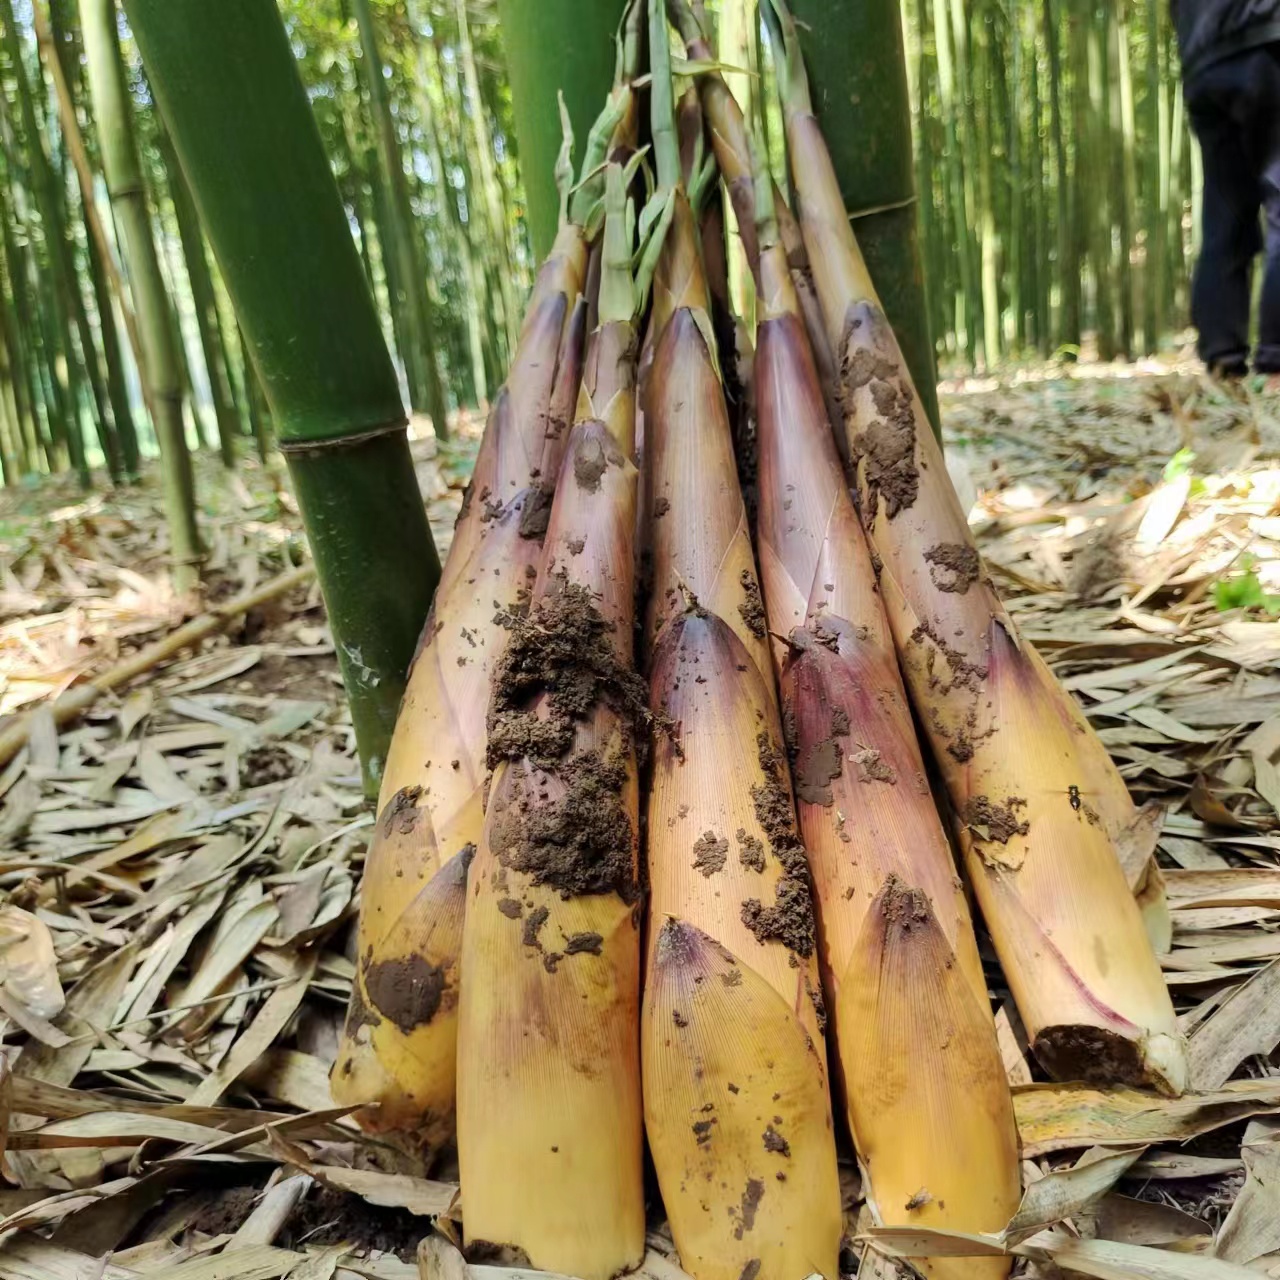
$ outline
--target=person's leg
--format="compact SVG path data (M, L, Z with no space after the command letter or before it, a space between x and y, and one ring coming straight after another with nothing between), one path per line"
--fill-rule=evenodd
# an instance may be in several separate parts
M1266 132L1261 168L1261 181L1265 229L1265 261L1260 303L1258 342L1254 359L1255 369L1260 373L1280 373L1280 44L1267 47L1266 86L1262 103Z
M1259 194L1253 165L1243 143L1241 126L1231 109L1236 90L1229 59L1206 70L1186 87L1188 114L1200 144L1203 164L1202 243L1193 278L1191 302L1192 320L1198 331L1198 353L1212 371L1235 374L1247 371L1251 265L1259 247Z

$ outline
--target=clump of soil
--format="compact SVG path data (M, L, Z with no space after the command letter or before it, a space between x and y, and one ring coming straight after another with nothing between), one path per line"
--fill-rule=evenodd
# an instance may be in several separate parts
M291 1214L277 1243L282 1248L299 1249L305 1246L322 1246L348 1242L357 1250L375 1250L396 1255L403 1261L413 1262L419 1241L431 1232L430 1221L407 1210L377 1206L352 1193L317 1185L311 1188ZM242 1225L243 1217L235 1225Z
M996 804L987 797L979 795L970 800L964 811L965 824L981 839L987 839L1006 844L1015 836L1026 836L1029 831L1029 821L1019 821L1016 815L1017 809L1026 809L1027 801L1019 797L1007 797L1003 805Z
M792 1154L789 1144L785 1138L774 1129L772 1125L768 1125L762 1136L763 1144L766 1151L788 1157Z
M499 621L512 633L496 668L488 717L488 764L493 768L503 759L527 758L540 767L551 767L572 745L575 724L585 719L599 702L606 702L620 714L632 741L638 748L645 738L638 730L648 721L647 688L638 674L620 663L610 638L615 628L599 611L590 592L579 584L559 582L525 614L510 612L499 614ZM544 697L544 715L536 714L534 702Z
M744 569L739 577L745 598L738 610L749 630L756 638L763 639L767 632L767 619L758 582L749 569Z
M491 844L501 865L530 876L535 884L552 886L566 899L582 894L616 893L626 902L634 902L640 894L634 864L632 823L620 799L628 771L620 758L605 760L597 750L583 750L562 762L555 771L566 789L557 800L547 800L521 782L514 783L509 794L490 803L501 806L492 824Z
M833 736L828 736L800 752L794 773L797 800L805 803L831 807L834 801L830 783L842 774L842 749Z
M750 1231L754 1228L757 1212L765 1193L764 1183L758 1179L748 1179L741 1198L740 1207L735 1211L730 1209L730 1214L736 1221L734 1234L735 1239L741 1240L745 1232Z
M446 973L443 967L432 964L419 954L374 963L367 952L363 964L364 987L371 1004L405 1034L431 1021L441 1006L446 994Z
M807 976L805 982L806 991L814 1008L817 1023L819 1031L825 1033L827 1025L827 1013L824 996L820 986L812 983Z
M526 491L518 525L519 536L524 539L541 541L548 528L554 493L549 486L535 485Z
M576 482L580 488L593 493L598 491L601 480L611 461L602 442L594 437L585 440L574 456L574 470Z
M549 916L549 909L545 906L538 906L530 912L529 916L525 918L522 931L522 945L541 949L539 934Z
M728 839L717 838L715 831L707 830L693 845L694 859L693 865L707 879L723 869L727 861L728 851Z
M233 1233L241 1226L252 1211L261 1193L261 1189L249 1186L227 1187L215 1193L210 1201L197 1209L186 1224L188 1230L215 1236Z
M881 912L887 922L905 932L916 926L926 924L932 917L932 910L929 898L923 890L909 886L892 872L887 878L880 892L879 899Z
M845 337L840 374L842 396L846 409L864 386L869 388L878 416L851 441L853 467L863 464L867 499L863 519L873 522L882 495L890 518L913 505L918 495L919 478L915 460L915 406L894 338L882 310L868 302L855 306Z
M761 873L765 870L766 862L763 842L756 836L748 834L741 826L735 833L735 837L739 845L739 861L743 866Z
M930 565L930 574L934 586L943 593L965 594L981 574L980 558L976 549L970 545L959 543L940 543L925 552L924 558Z
M884 759L879 751L873 748L863 748L853 753L852 759L860 769L860 781L865 782L877 781L896 786L897 774L893 767Z
M422 794L422 788L419 784L399 789L387 805L382 816L383 836L389 838L396 834L411 835L421 817L418 802Z
M765 907L758 899L747 899L742 904L740 917L760 942L779 941L797 955L808 958L814 950L815 927L805 851L797 835L791 801L785 783L785 762L768 732L761 732L757 738L760 765L764 774L764 781L751 789L757 818L781 867L782 874L776 885L774 905Z
M279 743L268 743L250 748L240 760L240 778L244 787L256 787L287 780L295 775L298 765L291 754Z
M837 707L831 710L829 731L826 737L800 750L795 740L795 717L792 711L787 720L790 736L789 747L794 757L793 777L797 797L801 802L829 807L835 802L830 783L842 775L843 761L843 750L837 739L848 735L850 731L849 715L845 709Z

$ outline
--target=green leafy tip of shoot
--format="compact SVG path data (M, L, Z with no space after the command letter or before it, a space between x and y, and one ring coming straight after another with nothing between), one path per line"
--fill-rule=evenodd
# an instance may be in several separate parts
M780 96L787 109L812 115L812 104L795 22L784 0L762 0L760 8L774 53L774 65Z
M640 245L633 255L632 246L636 243L637 219L634 200L628 195L638 171L643 170L649 188L649 173L645 164L646 150L631 155L625 166L610 162L607 172L604 234L599 299L599 317L601 325L611 322L633 322L644 309L652 276L671 215L659 206L664 203L674 206L674 192L663 201L650 197L639 217Z
M557 98L562 131L562 143L556 159L554 170L554 178L560 200L559 221L562 226L568 221L570 201L574 186L572 157L574 142L574 135L570 118L562 91L557 90Z
M1196 455L1192 449L1184 447L1175 452L1164 467L1162 475L1163 481L1167 483L1191 472Z
M626 116L629 109L632 91L631 85L616 86L607 99L604 107L589 131L584 153L581 176L569 192L568 213L570 221L585 229L593 226L597 231L603 220L603 209L606 159L613 133ZM594 238L588 231L588 238Z
M1237 610L1259 610L1273 617L1280 614L1280 595L1265 591L1255 571L1253 557L1247 555L1241 558L1242 573L1215 583L1213 589L1215 607L1221 612Z
M696 137L687 194L691 209L696 219L700 217L707 201L716 188L718 168L714 153L706 147L704 131L700 131Z
M640 246L635 259L635 289L637 300L637 310L643 309L666 236L673 219L677 195L673 189L665 192L657 192L649 199L640 215Z

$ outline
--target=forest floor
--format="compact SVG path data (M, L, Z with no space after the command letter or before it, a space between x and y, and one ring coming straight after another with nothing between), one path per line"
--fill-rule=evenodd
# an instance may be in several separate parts
M395 1149L363 1136L331 1102L326 1081L354 972L348 948L369 825L334 656L315 585L299 587L101 702L80 721L56 731L47 700L171 628L184 613L166 585L159 490L150 482L116 494L52 484L0 495L0 716L34 710L30 742L0 774L0 1116L6 1141L0 1190L0 1277L249 1277L417 1277L414 1249L436 1219L447 1235L458 1214L449 1166L429 1180ZM1192 1050L1194 1096L1174 1103L1141 1093L1038 1083L1003 985L994 985L1030 1187L1079 1162L1102 1165L1087 1202L1066 1196L1068 1223L1038 1242L1049 1255L1078 1236L1167 1248L1166 1258L1209 1253L1280 1276L1280 1005L1280 397L1213 384L1187 365L1029 367L1008 378L944 383L949 462L986 560L1020 625L1080 699L1149 816L1171 908L1173 942L1162 964ZM234 475L204 457L197 464L211 603L258 585L305 557L296 510L280 471L248 462ZM426 435L413 448L439 547L446 547L481 424L468 422L447 452ZM852 1163L845 1179L851 1240L867 1223ZM670 1244L658 1219L650 1244Z

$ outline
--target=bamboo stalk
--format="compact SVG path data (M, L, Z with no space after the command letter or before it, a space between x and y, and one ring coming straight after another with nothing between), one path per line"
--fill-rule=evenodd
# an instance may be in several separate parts
M504 35L521 168L528 199L527 213L534 255L540 260L549 254L557 233L559 196L552 176L562 137L556 106L558 93L563 95L572 130L582 138L609 88L613 56L613 41L626 0L594 0L585 6L577 0L500 0L498 11Z
M1122 779L1081 713L1014 627L982 566L932 432L841 206L835 174L812 113L797 40L781 0L769 0L783 71L788 137L800 219L811 258L826 268L815 280L831 339L839 354L844 422L866 527L882 563L880 587L906 681L958 817L965 864L1037 1055L1054 1076L1153 1084L1175 1094L1186 1084L1185 1044L1178 1032L1169 996L1120 861L1120 843L1137 819Z
M224 466L234 468L239 425L220 342L212 277L206 257L202 231L188 185L166 133L162 130L160 136L160 152L168 176L170 193L192 300L218 434L219 455Z
M97 304L110 401L125 476L136 477L141 464L137 434L127 390L111 301L114 292L137 367L142 370L142 347L129 298L102 221L93 184L93 176L77 111L77 95L68 76L67 58L38 3L31 5L37 45L54 85L61 135L74 169L79 188L90 269ZM56 19L58 12L50 0L50 17ZM146 395L146 378L141 381Z
M502 250L497 273L508 331L508 341L514 344L518 337L518 308L511 278L511 269L506 220L499 181L493 159L493 145L480 88L467 11L467 0L454 0L459 36L459 59L463 69L464 83L474 141L474 154L479 171L480 207L483 211L491 246Z
M195 511L194 481L183 426L183 401L178 360L169 307L150 222L146 191L134 138L129 95L118 41L114 0L80 0L90 88L98 124L104 174L121 231L141 324L139 337L144 355L142 372L148 386L148 400L160 449L165 507L175 591L184 592L198 584L201 549Z
M62 439L83 487L89 487L91 480L81 431L79 367L72 341L72 308L79 295L53 170L35 111L32 88L23 56L11 0L0 0L0 24L3 28L4 47L12 65L26 151L34 182L35 198L49 266L50 278L39 282L45 290L48 306L44 321L48 338L46 357ZM7 146L12 160L15 145L6 120ZM55 346L62 359L53 355Z
M382 60L368 0L353 0L366 69L366 85L388 192L389 245L385 239L382 244L395 255L397 277L409 323L401 351L409 376L412 407L429 414L438 439L448 438L447 402L441 377L433 313L407 189L403 164L388 101Z
M440 571L405 439L403 406L363 272L278 11L271 0L240 0L212 9L200 0L130 0L127 10L154 93L263 381L312 545L369 788L380 782L408 665Z

